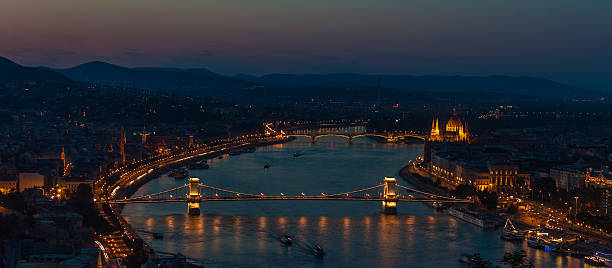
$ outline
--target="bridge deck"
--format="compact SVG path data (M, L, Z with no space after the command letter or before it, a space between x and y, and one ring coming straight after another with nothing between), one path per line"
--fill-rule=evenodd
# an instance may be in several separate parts
M384 201L384 198L348 197L317 197L287 196L283 197L277 196L272 197L237 197L201 198L200 201L203 202L226 201L267 201L290 200L309 200L332 201ZM187 198L173 198L171 199L136 199L132 200L128 199L122 200L115 200L109 202L118 204L127 203L150 203L173 202L188 202ZM432 202L455 203L465 203L472 202L469 200L457 200L435 199L402 198L398 198L396 202Z

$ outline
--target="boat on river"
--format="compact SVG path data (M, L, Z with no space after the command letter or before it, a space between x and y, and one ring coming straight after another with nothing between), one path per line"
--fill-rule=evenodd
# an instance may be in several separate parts
M190 169L208 169L209 167L206 160L201 160L203 161L199 161L189 164L188 167Z
M311 252L315 257L319 258L323 258L325 255L325 251L318 245L311 247Z
M502 233L500 237L502 240L511 241L523 241L524 239L524 234L522 233L517 229L515 227L512 223L509 218L508 218L502 231Z
M592 256L590 256L584 257L584 262L587 264L594 266L605 266L606 264L606 260L603 258L596 255Z
M476 212L465 209L459 207L451 206L448 210L449 214L455 217L485 229L491 228L495 228L496 222L489 220L487 216L481 215Z
M528 244L527 242L528 247L534 248L537 249L544 249L545 247L545 246L542 242L535 240L528 240Z
M187 170L183 168L179 169L172 170L168 175L176 179L185 179L187 178L189 174Z
M292 236L288 234L284 234L279 237L279 241L283 244L287 246L291 246L293 242L293 238Z
M245 147L240 150L241 153L254 153L256 151L256 147L252 146L247 146L249 147Z
M477 267L478 263L477 260L480 259L480 254L477 253L473 255L467 254L463 253L465 254L461 254L461 257L459 258L459 262L465 264L470 267Z
M432 203L433 207L435 207L437 211L439 211L447 209L449 207L448 204L441 202L434 202Z

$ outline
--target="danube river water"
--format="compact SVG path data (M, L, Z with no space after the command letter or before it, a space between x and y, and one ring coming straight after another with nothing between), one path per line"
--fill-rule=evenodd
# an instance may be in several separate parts
M156 250L183 254L209 267L462 267L458 260L462 253L478 253L495 263L507 252L523 247L537 267L581 267L580 261L574 258L554 256L546 252L499 240L500 230L485 231L423 204L415 203L399 203L397 215L382 215L380 202L355 201L229 201L201 203L201 216L188 216L185 203L148 204L128 204L121 213L135 229L163 233L165 239L155 240L145 233L141 234ZM209 160L210 170L191 170L189 175L199 177L204 184L243 192L273 195L306 193L313 194L342 192L382 183L384 175L397 177L399 184L410 185L398 177L398 170L422 154L422 144L403 145L378 143L367 138L359 138L352 144L339 137L324 137L315 144L301 138L288 143L258 148L256 152ZM142 186L135 195L152 193L182 185L184 181L163 175ZM327 254L324 259L316 259L305 250L305 244L320 244ZM278 235L291 232L296 238L296 245L288 248L279 242ZM267 163L272 166L266 170L262 167ZM294 159L296 151L302 155Z

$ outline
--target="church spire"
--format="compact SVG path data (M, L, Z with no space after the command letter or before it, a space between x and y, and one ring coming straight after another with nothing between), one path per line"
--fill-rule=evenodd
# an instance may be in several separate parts
M122 165L125 165L126 163L125 147L126 143L126 136L125 129L122 125L121 130L121 136L119 144L120 153L122 158Z
M438 119L436 118L435 117L432 121L432 127L430 133L430 140L434 141L438 141L441 140L440 132L439 128Z
M147 137L146 126L146 125L143 126L143 130L141 140L143 145L145 145L147 141Z

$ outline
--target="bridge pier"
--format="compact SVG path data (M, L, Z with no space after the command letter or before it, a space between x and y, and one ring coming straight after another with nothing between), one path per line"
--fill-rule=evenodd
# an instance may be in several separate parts
M314 135L312 135L312 142L313 144L316 143L316 136Z
M387 214L397 214L397 203L398 197L395 190L396 186L396 179L391 177L385 177L384 182L384 199L382 202L382 213Z
M200 207L201 197L199 193L199 178L191 177L189 180L189 193L187 198L188 204L187 202L188 208L188 214L191 215L195 216L200 215L201 211L200 212Z

